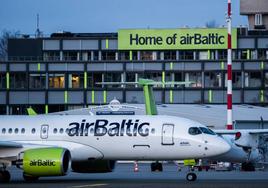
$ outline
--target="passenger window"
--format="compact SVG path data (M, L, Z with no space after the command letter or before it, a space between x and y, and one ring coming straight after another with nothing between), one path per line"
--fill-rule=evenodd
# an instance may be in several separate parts
M57 132L57 128L54 128L53 133L56 134Z
M191 135L195 135L202 134L201 130L197 127L190 127L188 131L189 134Z
M64 131L64 129L62 127L60 130L61 135Z
M10 133L12 133L12 129L10 128L9 127L8 133L12 134Z
M33 135L36 131L34 127L31 132L32 132Z
M17 127L14 131L15 134L18 134L19 131Z
M3 135L4 134L6 133L6 129L4 127L2 130Z
M211 130L205 127L199 127L204 134L216 135L216 133L215 133Z
M21 130L22 135L23 134L25 133L25 129L23 127Z

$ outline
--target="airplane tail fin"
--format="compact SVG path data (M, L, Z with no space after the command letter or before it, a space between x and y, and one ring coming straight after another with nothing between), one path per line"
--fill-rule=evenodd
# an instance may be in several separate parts
M32 116L33 115L37 115L37 114L34 110L34 109L30 107L31 108L27 108L27 111L28 115Z
M158 114L156 105L155 98L153 92L153 86L162 85L160 86L171 85L182 85L194 83L195 82L162 82L156 81L149 79L139 79L138 82L99 82L96 84L103 85L139 85L143 87L144 97L146 111L146 115L156 115Z

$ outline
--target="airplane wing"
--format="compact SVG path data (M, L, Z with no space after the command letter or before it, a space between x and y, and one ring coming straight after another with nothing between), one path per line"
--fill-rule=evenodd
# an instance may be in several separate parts
M0 141L0 148L22 148L23 147L22 144L10 141Z
M268 129L237 129L235 130L214 130L214 132L221 135L226 134L236 134L238 132L248 132L250 134L268 134Z

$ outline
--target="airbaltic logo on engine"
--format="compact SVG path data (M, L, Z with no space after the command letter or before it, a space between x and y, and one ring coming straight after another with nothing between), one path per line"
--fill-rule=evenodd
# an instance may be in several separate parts
M140 123L138 119L134 120L130 119L124 119L120 122L109 122L108 120L104 119L98 119L94 122L87 122L84 118L81 122L81 123L77 122L73 122L69 124L69 128L67 132L68 136L88 136L90 132L91 133L95 136L103 136L107 135L112 136L137 136L139 135L145 137L149 135L149 129L150 123L146 122L144 122Z
M56 162L52 160L44 160L38 159L40 160L31 160L30 162L30 166L56 166Z

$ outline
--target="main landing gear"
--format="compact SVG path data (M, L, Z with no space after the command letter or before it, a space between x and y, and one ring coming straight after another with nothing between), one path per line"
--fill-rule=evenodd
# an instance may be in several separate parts
M6 183L9 182L11 177L9 171L5 170L5 168L2 170L0 170L0 182Z
M23 177L26 182L30 182L37 181L39 178L40 177L28 175L24 173L23 172Z
M163 168L162 163L160 163L157 161L153 163L151 163L151 171L154 172L156 171L161 172L163 171Z

